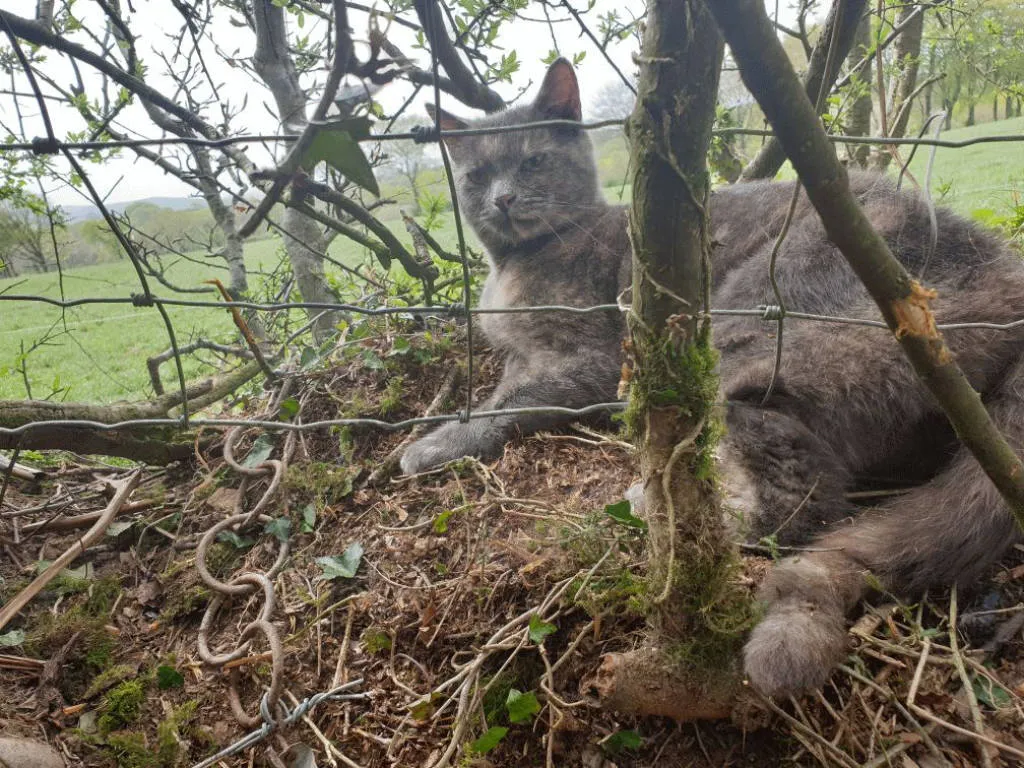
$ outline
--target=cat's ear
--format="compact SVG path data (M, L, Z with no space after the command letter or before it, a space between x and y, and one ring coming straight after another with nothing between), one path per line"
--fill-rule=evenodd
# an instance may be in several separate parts
M426 106L426 110L430 117L432 122L437 123L439 115L440 128L444 131L451 130L459 130L468 128L468 123L461 119L435 106L429 102Z
M558 58L550 66L546 74L539 93L534 103L534 110L545 118L554 119L581 120L582 114L579 87L576 75L570 62L564 58Z

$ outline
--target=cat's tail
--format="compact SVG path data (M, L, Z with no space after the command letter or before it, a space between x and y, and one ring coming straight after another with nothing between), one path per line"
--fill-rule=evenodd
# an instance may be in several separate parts
M783 695L820 687L847 652L846 615L874 585L894 593L917 597L929 586L970 585L1021 539L1021 533L1000 495L971 454L961 446L944 469L930 481L880 507L864 512L850 524L818 538L805 554L782 561L773 571L761 591L768 608L764 619L753 631L744 651L745 670L753 687L768 695ZM988 411L1012 446L1024 446L1024 394L1024 361L1017 363L988 399Z

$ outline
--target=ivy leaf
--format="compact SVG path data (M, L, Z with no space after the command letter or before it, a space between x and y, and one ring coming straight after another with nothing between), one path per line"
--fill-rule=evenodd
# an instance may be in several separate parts
M630 730L623 730L615 733L610 736L601 743L611 754L625 750L637 750L641 748L643 744L642 737L634 731Z
M535 714L539 712L541 707L534 693L530 692L524 693L513 688L509 692L506 702L506 708L508 712L510 722L514 724L525 722L529 722Z
M528 634L531 641L536 644L542 643L546 637L554 633L558 628L554 625L544 621L536 614L530 616Z
M631 505L629 501L624 500L605 506L604 512L616 522L621 525L642 530L646 530L648 526L645 521L633 515L631 511Z
M1007 690L983 675L975 675L972 680L972 688L978 701L993 709L997 710L1011 705L1012 701L1011 697Z
M1 635L0 636L0 647L10 647L22 645L25 639L25 633L21 630L14 630Z
M325 123L318 128L300 163L309 172L322 161L341 173L349 180L377 196L381 193L370 163L357 140L369 137L370 120L364 116Z
M283 543L288 541L291 531L291 520L284 517L271 519L265 526L264 531L273 536Z
M454 514L456 510L445 510L438 515L434 520L432 526L434 532L438 534L443 534L447 532L449 527L449 520Z
M294 418L297 414L299 410L299 404L297 398L291 397L280 403L280 414L282 418Z
M267 434L261 434L255 441L249 453L241 463L242 466L251 468L260 464L269 457L274 448L274 444L272 438Z
M224 530L217 534L217 541L228 543L238 549L246 549L254 545L255 541L248 537L242 536L235 532L230 530Z
M303 521L299 530L303 533L312 533L315 528L316 519L317 515L315 507L312 503L309 503L304 506L302 510L302 517Z
M353 542L341 556L327 556L316 558L316 562L321 568L323 572L319 579L330 581L340 577L350 579L354 577L360 563L363 552L363 546L358 542Z
M113 521L108 527L105 533L106 536L111 537L116 537L133 527L134 523L131 521Z
M172 666L163 665L158 667L156 671L158 688L164 690L182 687L184 684L184 677Z
M495 748L507 734L508 728L497 726L489 728L481 737L470 744L468 748L470 752L476 755L482 755L486 754Z

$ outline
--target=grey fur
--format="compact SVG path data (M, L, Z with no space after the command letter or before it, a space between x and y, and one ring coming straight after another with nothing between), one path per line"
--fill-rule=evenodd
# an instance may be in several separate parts
M781 545L811 543L820 550L778 563L761 592L768 612L747 643L744 666L754 687L777 696L819 686L846 651L845 616L867 592L869 571L887 590L912 596L929 587L972 583L1022 537L994 488L954 435L887 330L789 321L782 367L771 399L762 406L775 358L774 324L748 317L723 317L714 324L728 429L722 448L739 486L729 494L744 501L743 536L752 541L774 534ZM452 141L464 212L488 249L492 264L482 300L487 307L557 303L584 306L614 302L631 281L626 211L601 202L589 138L578 132L532 131ZM914 193L898 192L885 177L855 173L850 182L872 222L910 273L925 271L924 282L940 294L934 307L939 323L981 320L1004 323L1019 317L1024 306L1024 268L1018 255L997 237L946 210L938 210L939 243L931 255L928 209ZM485 407L536 405L580 406L613 398L619 376L622 320L612 313L571 316L536 314L483 316L484 333L507 356L504 378ZM714 247L713 305L720 308L748 308L774 302L767 278L767 261L792 196L792 183L761 182L720 188L710 199ZM777 273L789 310L877 319L880 313L828 237L812 207L802 199L778 260ZM1024 442L1024 329L1010 331L966 330L946 334L951 350L1012 444ZM409 473L469 454L493 458L513 435L556 425L558 417L502 418L444 427L411 446L401 463ZM485 162L493 165L492 189L519 196L510 210L524 220L511 228L497 205L466 175ZM913 489L868 511L856 508L844 494L881 482ZM551 105L539 102L492 117L479 124L511 124L550 115ZM549 153L542 173L526 178L518 170L523 159L539 151Z

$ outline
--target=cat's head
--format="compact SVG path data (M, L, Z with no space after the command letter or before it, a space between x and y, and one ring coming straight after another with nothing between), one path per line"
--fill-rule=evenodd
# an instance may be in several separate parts
M601 198L592 143L584 130L571 127L551 127L473 136L453 136L444 138L453 163L460 208L488 249L498 253L535 238L556 233L574 226L574 221L594 208ZM558 59L549 68L539 92L532 104L516 107L478 120L466 121L440 110L440 123L443 130L506 126L548 120L581 120L581 107L579 85L571 64L564 59ZM427 106L432 118L437 114L432 104Z

